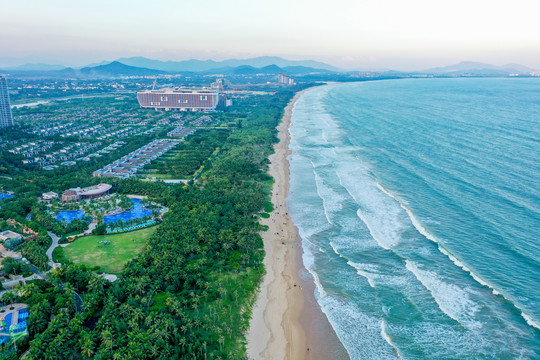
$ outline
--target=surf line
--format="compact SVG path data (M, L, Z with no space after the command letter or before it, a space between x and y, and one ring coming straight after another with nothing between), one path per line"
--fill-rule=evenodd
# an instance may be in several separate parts
M446 249L436 237L428 232L420 223L413 213L411 209L407 207L404 203L386 189L379 183L377 181L377 187L384 193L396 201L408 215L413 225L417 231L427 239L437 244L437 247L440 252L445 255L457 266L469 274L477 283L490 289L495 296L500 296L510 303L519 311L521 316L529 326L533 327L540 330L540 325L533 320L512 298L512 297L497 289L494 286L483 279L466 265L447 249Z

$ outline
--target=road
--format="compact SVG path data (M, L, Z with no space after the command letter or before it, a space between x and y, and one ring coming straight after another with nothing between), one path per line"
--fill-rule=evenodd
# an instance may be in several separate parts
M49 231L48 230L48 235L50 236L53 241L52 244L47 251L46 254L49 260L48 265L52 267L54 267L57 263L54 262L53 259L52 255L55 248L59 246L59 242L60 238L55 234Z

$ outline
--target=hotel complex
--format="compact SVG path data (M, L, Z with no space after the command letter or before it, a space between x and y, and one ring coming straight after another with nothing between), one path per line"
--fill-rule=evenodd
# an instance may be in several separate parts
M5 127L14 125L9 96L6 78L0 75L0 127Z
M141 107L159 109L170 110L174 109L182 111L206 111L215 110L220 100L220 95L218 91L205 89L200 90L173 88L167 88L169 89L149 90L142 91L137 93L137 98Z
M107 194L112 187L110 184L101 184L85 188L74 188L66 190L64 192L62 195L62 202L75 201L91 199L100 197Z

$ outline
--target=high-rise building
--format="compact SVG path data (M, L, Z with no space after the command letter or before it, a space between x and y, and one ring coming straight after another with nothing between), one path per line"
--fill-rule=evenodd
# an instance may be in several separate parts
M0 127L14 126L13 120L12 111L11 112L10 102L7 84L6 78L0 75Z
M279 73L278 76L278 84L285 85L294 85L294 79L290 77L283 73Z

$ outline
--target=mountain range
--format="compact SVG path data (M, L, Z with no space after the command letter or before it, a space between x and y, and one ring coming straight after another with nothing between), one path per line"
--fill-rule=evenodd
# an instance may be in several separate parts
M154 60L140 57L135 58L124 58L109 62L94 64L81 68L62 67L57 65L39 64L28 64L4 69L4 71L16 76L32 77L73 78L107 78L127 76L150 76L170 74L192 74L213 75L217 74L224 75L276 75L282 72L293 75L316 73L333 73L330 65L314 61L291 61L275 57L264 57L242 60L229 60L220 62L212 61L189 60L180 62ZM282 65L276 65L274 61ZM306 65L319 66L312 67Z
M78 78L82 79L95 78L110 78L126 76L152 76L170 74L176 74L223 75L227 76L246 75L276 75L282 72L290 75L297 76L309 74L328 75L339 73L343 74L354 73L340 70L328 64L311 60L298 61L294 60L288 60L278 57L265 56L247 59L233 59L221 61L207 60L164 61L138 57L121 58L111 62L104 62L90 65L80 68L75 68L39 63L25 64L0 70L14 76L27 77L62 78ZM527 75L536 70L517 64L510 64L499 66L476 62L463 62L449 66L433 68L415 72L380 71L380 75L393 76L405 76L409 74L429 74L437 76L507 76L511 74Z
M534 69L518 64L509 64L501 66L497 66L489 64L477 62L464 61L456 64L444 67L437 67L417 72L422 73L442 75L462 76L465 75L490 76L503 76L511 74L528 74L535 71Z
M244 59L231 59L222 61L206 60L198 60L194 59L181 61L163 61L150 59L143 57L136 57L122 58L115 60L124 64L132 66L160 70L170 72L205 72L212 70L223 68L233 68L241 66L250 66L256 68L263 68L271 65L275 65L282 68L284 67L297 66L306 67L323 70L337 71L340 70L328 64L311 60L298 61L294 60L287 60L279 57L267 56Z

